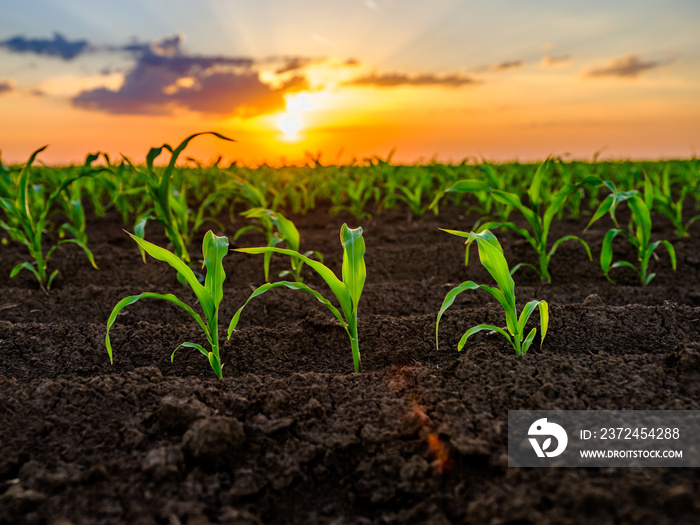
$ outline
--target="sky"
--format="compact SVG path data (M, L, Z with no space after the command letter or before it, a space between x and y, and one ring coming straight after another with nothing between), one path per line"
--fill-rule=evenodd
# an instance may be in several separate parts
M211 136L197 137L184 153L207 164L219 157L242 164L297 164L320 158L322 164L355 162L376 156L400 162L535 161L552 154L573 158L690 158L700 146L700 8L698 0L471 0L267 0L245 1L223 0L0 0L0 152L4 163L24 163L34 149L50 144L39 158L48 165L81 162L89 152L101 151L143 162L150 147L178 143L193 132L216 131L236 140L230 143Z

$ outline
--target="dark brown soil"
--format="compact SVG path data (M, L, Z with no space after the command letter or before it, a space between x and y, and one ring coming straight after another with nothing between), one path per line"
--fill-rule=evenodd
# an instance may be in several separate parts
M503 313L487 293L464 293L448 311L440 325L439 351L435 344L435 316L448 289L467 279L490 284L474 250L468 269L463 266L463 241L436 228L469 229L476 218L460 216L461 208L445 208L438 216L411 217L404 210L388 211L361 222L344 215L329 218L323 210L294 219L301 231L302 249L321 250L328 265L339 274L342 256L338 233L342 222L365 228L368 277L359 310L363 372L354 375L348 335L313 297L286 289L272 291L250 303L230 341L224 339L228 320L263 278L262 257L232 253L223 260L227 276L220 318L224 380L216 380L204 356L183 348L170 363L170 353L182 341L205 343L197 325L178 308L162 301L142 301L127 308L111 330L115 364L110 365L104 342L107 316L120 298L146 291L174 294L194 305L192 294L180 286L168 265L150 259L146 265L115 215L91 221L88 234L100 271L91 269L83 253L71 246L59 248L50 263L61 273L48 297L25 272L8 280L9 270L26 256L19 245L3 246L0 258L0 374L0 524L194 524L316 523L341 524L468 523L521 524L572 523L697 523L700 483L695 469L523 469L507 467L507 410L512 409L700 409L700 241L697 228L681 240L661 218L656 221L653 237L670 239L678 254L678 269L674 273L663 249L651 266L658 276L645 288L625 268L613 273L617 287L606 281L596 261L607 223L583 233L584 221L557 221L551 238L578 233L592 245L593 263L577 243L563 244L552 261L553 284L541 284L530 269L515 274L518 303L536 298L550 301L550 328L541 350L538 341L527 355L519 359L500 335L475 335L460 354L455 346L466 328L482 323L503 324ZM530 246L511 232L497 232L510 262L535 262ZM326 293L327 287L306 268L306 283ZM252 235L239 239L237 246L260 245L263 238ZM635 260L630 248L620 241L615 256ZM164 246L164 238L154 225L146 237ZM281 257L272 259L275 276L288 263Z

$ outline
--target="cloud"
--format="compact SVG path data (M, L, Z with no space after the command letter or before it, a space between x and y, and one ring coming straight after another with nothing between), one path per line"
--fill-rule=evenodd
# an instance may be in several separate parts
M625 57L608 61L604 66L586 71L586 76L597 77L601 77L608 76L634 78L638 76L642 72L656 68L669 63L669 61L646 61L635 55L629 55Z
M563 54L565 55L550 56L552 55L545 56L539 64L543 67L552 67L560 65L570 64L574 61L570 54Z
M15 84L13 80L10 79L6 80L0 81L0 94L1 94L13 91L15 88Z
M171 114L177 107L199 112L226 115L236 114L251 116L279 111L285 107L284 94L305 89L309 86L304 76L297 75L278 86L273 86L262 81L258 71L254 69L255 60L245 57L207 56L194 56L185 54L181 49L182 36L173 36L151 44L134 43L120 48L134 54L137 63L125 73L123 84L117 89L99 88L83 91L72 99L73 106L116 114Z
M495 64L489 68L493 71L501 71L505 70L518 68L523 65L523 60L514 60L512 61L506 61Z
M310 65L315 63L319 63L327 60L323 58L293 57L284 57L283 61L283 65L278 68L275 72L276 74L280 75L288 72L295 71L302 69Z
M0 41L0 47L6 48L10 51L16 53L30 53L40 55L58 57L64 60L71 60L84 53L90 50L90 46L86 40L81 40L69 41L59 33L55 32L52 39L29 39L23 36L16 36L4 41Z
M387 73L383 74L373 73L372 74L356 78L342 84L348 86L389 88L403 86L431 87L435 86L454 87L479 83L478 81L470 77L454 74L439 76L431 74L425 74L413 76L401 73Z
M173 35L154 42L133 41L125 45L94 45L83 40L69 41L57 32L52 39L29 39L19 36L0 43L10 51L48 55L70 60L84 53L129 54L134 63L115 71L112 67L102 67L100 75L115 81L109 84L101 81L86 88L84 83L80 92L69 100L75 107L114 114L170 115L180 110L221 115L234 115L248 117L273 113L286 108L285 94L320 88L325 82L317 78L312 87L307 69L311 66L319 64L329 69L346 68L350 71L362 64L353 57L342 61L325 57L281 56L254 59L246 56L211 55L193 55L183 49L184 35ZM457 88L481 82L463 73L440 75L430 73L416 74L374 72L349 79L340 86L371 86L381 88L391 88L403 86ZM9 83L0 83L0 93L15 88ZM519 61L499 65L500 69L519 66Z

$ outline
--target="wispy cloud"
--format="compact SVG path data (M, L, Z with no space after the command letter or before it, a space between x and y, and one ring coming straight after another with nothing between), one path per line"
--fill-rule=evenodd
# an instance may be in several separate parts
M15 89L15 85L13 79L10 79L6 80L0 81L0 94L6 93L14 90Z
M246 56L210 55L194 55L183 49L184 35L174 35L155 42L134 41L125 45L96 45L83 40L70 41L57 32L52 39L30 39L18 36L0 43L11 52L56 56L64 60L70 60L84 53L129 54L133 60L132 64L118 72L120 83L100 83L70 96L71 103L78 108L116 114L170 115L180 109L203 113L249 117L276 112L285 109L285 95L311 89L311 69L318 65L332 69L347 68L348 72L363 65L354 57L343 61L320 57L285 56L254 58ZM462 73L439 75L430 73L416 74L375 72L363 75L344 81L339 86L373 87L390 89L403 86L456 88L481 83L477 79ZM521 61L498 64L498 69L518 67ZM14 85L1 83L0 92L14 89ZM113 71L108 67L101 70L102 76L109 76ZM316 78L312 89L323 87Z
M518 68L523 66L523 60L514 60L510 61L504 61L493 65L489 68L493 71L501 71L505 70Z
M629 78L634 78L643 72L656 68L671 62L669 61L657 61L645 60L636 55L629 55L622 58L610 60L603 66L591 69L585 72L586 75L592 77L605 77L607 76Z
M275 72L279 75L293 71L297 71L306 67L312 64L322 62L326 60L325 58L294 57L283 57L283 63Z
M413 76L401 73L389 73L383 74L377 73L373 73L368 75L355 78L344 83L343 85L352 86L390 88L394 87L405 86L432 87L430 86L459 87L478 83L480 82L470 77L456 74L445 75L443 76L428 74L417 75Z
M53 39L32 39L21 36L16 36L0 42L0 47L5 48L14 53L28 53L32 54L56 57L66 60L71 60L88 51L91 48L86 40L80 40L70 41L57 32L54 34Z
M567 54L553 56L549 55L544 57L540 63L541 67L552 67L562 65L567 65L573 63L573 59L571 55Z
M150 44L131 44L120 49L133 52L137 63L125 74L123 84L117 89L99 88L83 91L72 99L72 103L78 107L118 114L170 114L177 108L183 108L193 111L218 114L240 114L249 116L275 112L284 108L284 93L298 91L307 87L306 78L297 75L278 86L273 86L262 81L259 72L254 67L256 60L246 57L208 56L188 55L181 50L182 37L175 36Z

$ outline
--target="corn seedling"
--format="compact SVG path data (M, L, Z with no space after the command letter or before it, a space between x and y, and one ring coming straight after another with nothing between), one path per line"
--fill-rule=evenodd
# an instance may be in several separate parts
M173 193L171 186L171 181L178 157L187 146L191 140L200 135L211 134L223 140L232 141L234 140L215 132L204 132L191 135L181 142L179 146L174 149L168 143L156 148L151 148L147 156L146 171L139 169L125 158L132 168L142 175L146 188L146 192L152 203L152 207L140 216L133 232L140 238L144 238L147 221L156 221L164 226L166 235L172 244L176 255L184 261L189 263L190 259L187 247L187 236L189 216L189 209L178 200L178 195ZM161 154L166 149L171 155L168 164L161 172L154 167L154 162ZM143 258L145 262L145 254L140 247Z
M195 274L178 255L127 232L131 237L143 250L156 259L167 263L176 270L186 281L196 296L202 308L206 321L191 307L172 294L163 294L147 292L123 298L113 309L107 322L107 333L105 341L110 360L113 363L112 349L109 336L109 331L121 310L125 307L145 298L153 298L165 300L177 305L188 313L201 327L211 348L209 351L197 343L185 342L177 346L171 355L171 363L179 347L193 348L208 358L211 367L218 378L222 378L222 367L219 350L218 321L219 308L223 295L223 283L226 277L221 259L229 252L228 238L215 235L209 230L204 237L202 251L206 275L204 286L200 284Z
M46 231L51 214L55 212L54 203L73 182L83 177L91 176L97 173L88 166L76 175L69 176L57 182L57 187L47 196L48 191L40 184L30 184L30 174L32 165L37 155L48 146L44 146L34 152L20 173L12 193L16 195L15 199L8 197L0 198L0 208L6 218L0 220L0 227L14 240L26 246L32 259L16 265L10 272L10 278L14 277L23 269L30 271L36 278L42 290L47 293L59 271L55 270L47 276L48 261L59 246L70 243L78 245L84 251L93 267L97 268L93 255L87 246L84 231L84 213L79 201L70 205L79 208L69 219L82 216L82 223L75 224L65 223L59 226L59 234L72 233L78 238L61 239L44 254L43 236Z
M674 247L666 240L651 242L651 234L652 224L650 210L654 196L653 186L647 177L645 180L644 199L637 190L619 192L613 182L607 182L603 183L611 192L600 205L589 223L587 228L608 212L616 227L609 230L604 237L601 250L600 264L605 276L611 283L615 284L609 274L612 269L625 266L632 269L638 275L643 286L647 286L657 274L648 272L650 260L656 249L662 244L667 250L674 270L676 269L676 256ZM613 263L613 240L621 233L637 251L639 267L628 261L620 261ZM623 202L627 202L631 213L631 217L627 229L620 228L615 213L617 206Z
M683 215L684 203L688 194L692 194L694 187L698 185L697 179L693 184L688 180L684 181L679 190L675 199L671 182L670 169L668 165L661 175L661 185L653 185L653 207L665 215L672 222L677 236L688 237L689 235L688 229L694 222L700 219L700 215L696 215L685 221Z
M376 203L379 199L379 188L375 186L373 178L365 176L357 176L351 177L349 173L344 172L335 180L331 181L332 195L332 200L333 204L328 212L333 216L342 210L347 210L357 219L371 218L371 214L366 209L370 200L374 199Z
M243 233L252 229L259 231L265 235L268 247L274 247L283 242L287 248L299 253L300 235L294 223L278 212L261 208L253 208L242 213L244 217L258 221L258 224L245 227L237 231L234 237L235 240ZM303 260L291 257L291 269L282 271L278 277L290 277L297 282L303 282L301 271L304 264ZM264 257L264 269L265 281L269 282L269 271L272 252L267 252ZM302 254L306 257L314 256L322 263L324 257L317 251L308 251Z
M543 300L534 300L527 303L518 318L515 300L514 283L500 244L495 236L488 229L478 233L449 230L442 230L451 234L466 238L467 251L471 244L476 240L480 259L482 264L497 283L497 288L469 281L464 282L448 292L438 313L436 324L436 348L438 344L439 323L443 314L453 303L456 297L464 291L481 289L491 294L504 308L506 320L506 329L487 324L481 324L471 328L463 335L458 344L458 351L462 350L470 336L480 331L487 330L499 333L505 337L514 349L517 356L526 354L534 339L538 329L534 328L525 336L526 324L536 307L540 309L541 345L547 332L549 316L548 303Z
M351 229L344 223L339 234L343 248L342 282L330 269L320 262L309 258L293 250L271 247L245 248L234 250L239 252L253 254L279 253L299 259L320 275L328 285L338 301L340 305L342 313L327 299L315 290L300 282L282 281L264 284L255 290L240 309L236 312L229 325L228 334L228 339L237 325L242 311L251 300L273 288L284 287L309 293L328 308L344 328L350 339L355 373L359 372L361 364L359 347L357 313L358 307L366 276L366 268L364 259L365 245L362 235L362 228Z
M588 244L578 236L568 235L558 239L552 244L551 248L548 247L548 238L552 221L556 214L560 212L570 194L589 184L597 185L601 183L599 178L591 176L587 177L581 182L577 184L567 184L554 195L547 206L545 202L540 189L550 161L541 164L531 182L528 193L529 205L523 203L521 198L516 194L493 188L484 182L473 179L461 180L442 192L482 192L489 193L497 201L520 211L527 221L530 230L521 228L510 222L492 221L479 225L479 230L483 230L500 227L510 229L524 237L536 252L539 260L539 268L527 263L519 263L511 269L511 274L525 266L534 270L543 282L551 283L551 275L549 271L549 265L552 257L563 242L573 240L579 242L583 247L591 261L592 257ZM465 251L465 266L468 261L468 255ZM438 195L433 204L437 202L442 195Z

